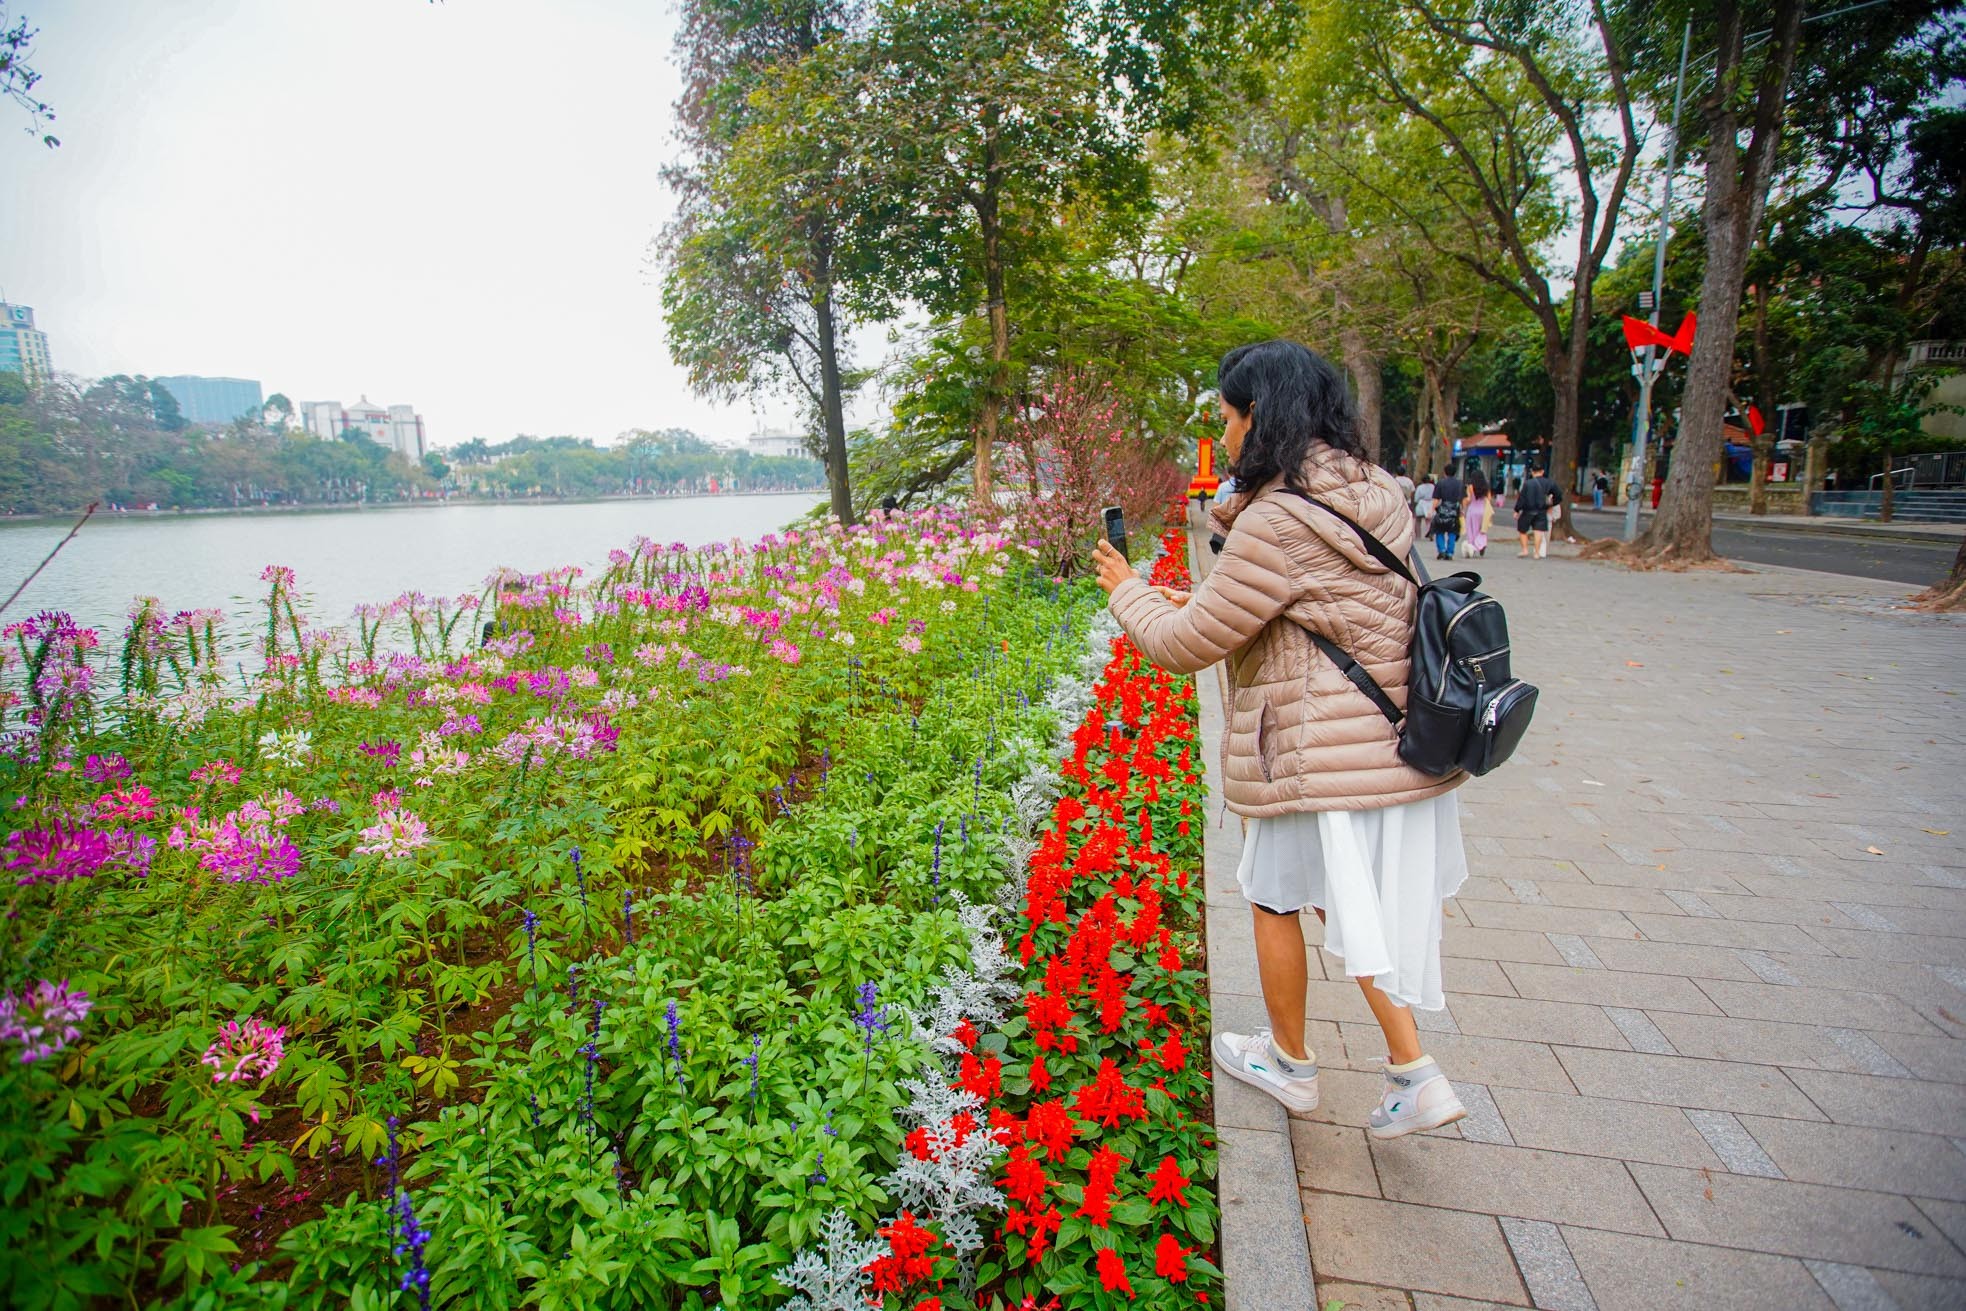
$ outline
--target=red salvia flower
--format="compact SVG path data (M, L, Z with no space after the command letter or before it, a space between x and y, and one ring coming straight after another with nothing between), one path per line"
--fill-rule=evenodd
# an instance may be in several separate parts
M1189 1177L1182 1174L1174 1157L1169 1155L1163 1157L1152 1178L1148 1198L1149 1203L1174 1202L1186 1209L1190 1204L1185 1196L1185 1189L1191 1182Z
M987 1101L1002 1094L1002 1086L1000 1074L1002 1062L997 1056L985 1053L980 1059L973 1053L964 1053L958 1083L961 1088Z
M1021 1143L1012 1147L1006 1170L1004 1191L1009 1198L1026 1206L1036 1205L1042 1202L1052 1182L1044 1173L1042 1162L1032 1155L1029 1147Z
M966 1016L950 1036L966 1049L973 1050L980 1034Z
M1078 1129L1071 1113L1059 1099L1033 1104L1026 1116L1024 1132L1027 1140L1044 1148L1047 1161L1061 1160L1069 1150Z
M1124 1291L1130 1299L1137 1297L1128 1277L1123 1261L1111 1247L1099 1248L1096 1254L1097 1270L1102 1286L1108 1291Z
M1162 1233L1155 1250L1155 1274L1172 1282L1185 1282L1188 1277L1186 1257L1193 1249L1182 1248L1172 1233Z

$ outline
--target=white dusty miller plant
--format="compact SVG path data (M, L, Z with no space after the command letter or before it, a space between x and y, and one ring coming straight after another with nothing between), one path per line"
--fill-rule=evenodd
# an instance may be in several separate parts
M791 1264L778 1272L777 1279L798 1292L785 1305L787 1311L865 1311L871 1277L865 1268L887 1253L885 1241L862 1241L856 1227L843 1209L835 1209L821 1225L821 1250L801 1249Z
M920 1222L934 1226L960 1260L962 1289L974 1293L976 1258L986 1242L980 1216L1006 1207L1006 1199L992 1181L993 1166L1006 1149L989 1130L981 1099L953 1085L963 1046L953 1035L965 1019L980 1030L1002 1023L1005 1003L1015 997L1014 967L995 919L1020 909L1038 830L1060 788L1056 770L1031 740L1010 739L1004 745L1029 772L1010 789L1017 831L997 836L1006 857L1006 877L993 905L978 905L959 898L958 919L969 935L969 968L946 967L924 1010L908 1015L913 1038L934 1053L941 1077L905 1083L912 1099L901 1115L925 1131L930 1160L906 1152L882 1186ZM889 1251L884 1240L862 1241L850 1217L838 1209L822 1224L820 1249L804 1248L776 1277L795 1292L785 1311L864 1311L870 1278L865 1268ZM1092 621L1079 679L1060 679L1045 695L1045 708L1053 718L1053 751L1062 755L1093 699L1092 685L1104 667L1119 626L1103 608ZM953 1117L968 1111L978 1124L958 1146Z

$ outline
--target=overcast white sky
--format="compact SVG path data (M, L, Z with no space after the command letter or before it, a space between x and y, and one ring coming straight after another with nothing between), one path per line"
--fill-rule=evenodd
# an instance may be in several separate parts
M9 300L33 306L58 371L246 376L293 398L416 404L435 444L566 432L607 441L626 428L681 426L727 441L792 418L790 403L720 405L694 396L667 354L649 243L671 211L659 169L673 154L673 6L666 0L13 0L8 9L40 29L34 56L62 145L51 151L27 134L25 114L0 105L0 285Z

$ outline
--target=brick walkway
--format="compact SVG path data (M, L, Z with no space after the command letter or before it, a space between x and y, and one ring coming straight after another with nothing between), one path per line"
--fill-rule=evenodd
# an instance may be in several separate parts
M1374 1145L1361 1128L1379 1092L1383 1039L1308 915L1312 1035L1322 1066L1323 1109L1302 1119L1230 1079L1217 1083L1229 1305L1239 1311L1314 1305L1295 1222L1302 1214L1319 1307L1464 1311L1490 1304L1568 1308L1966 1308L1966 812L1966 622L1890 613L1886 603L1910 589L1817 574L1639 575L1565 558L1523 563L1504 539L1479 566L1511 615L1517 671L1544 689L1536 726L1513 763L1461 791L1472 875L1444 913L1448 1012L1419 1018L1472 1115L1446 1131ZM1233 884L1241 833L1210 813L1210 967L1218 1026L1262 1024L1247 911ZM1204 732L1220 733L1220 691L1204 678Z

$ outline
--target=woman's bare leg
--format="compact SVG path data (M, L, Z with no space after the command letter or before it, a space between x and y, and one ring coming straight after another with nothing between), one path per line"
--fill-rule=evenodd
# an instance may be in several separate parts
M1417 1060L1423 1055L1416 1024L1409 1009L1399 1005L1379 990L1370 978L1360 977L1356 980L1386 1039L1390 1064L1401 1065ZM1314 908L1321 922L1325 921L1325 912L1320 908ZM1300 985L1297 995L1302 996L1305 989ZM1267 979L1264 985L1267 998L1268 986ZM1261 948L1259 939L1259 962Z
M1277 914L1252 905L1255 942L1260 982L1272 1029L1272 1042L1285 1058L1302 1061L1309 1059L1304 1042L1307 981L1307 950L1298 913Z
M1357 981L1385 1036L1390 1064L1401 1065L1418 1060L1423 1054L1416 1023L1409 1009L1398 1004L1378 989L1370 978L1360 977Z

